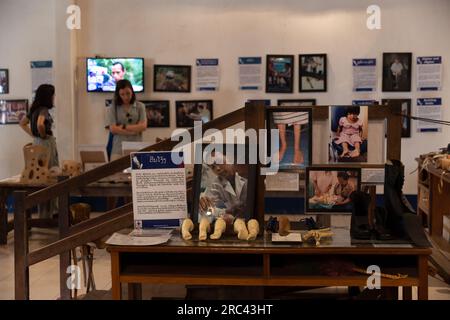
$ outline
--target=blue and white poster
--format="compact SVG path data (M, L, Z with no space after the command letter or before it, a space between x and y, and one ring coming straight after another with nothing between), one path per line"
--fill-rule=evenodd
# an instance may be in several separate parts
M352 105L360 106L377 105L380 103L376 100L353 100L352 103Z
M53 65L52 61L31 61L30 65L31 69L32 92L33 96L39 86L42 84L54 84L53 75Z
M262 61L261 57L238 57L239 69L239 90L261 90L262 86Z
M442 98L424 98L422 99L417 99L417 117L435 120L442 120ZM424 121L419 120L417 124L417 132L441 132L441 125L435 123Z
M441 90L442 74L442 56L430 56L428 57L417 57L417 91L437 91Z
M184 163L176 164L172 159L172 152L139 152L131 154L133 209L134 213L135 229L139 230L151 228L176 227L180 226L180 219L187 218L186 177Z
M376 91L377 84L376 63L376 59L353 59L352 66L353 64L353 92L372 92Z
M196 59L196 87L197 91L217 91L219 87L220 76L219 75L219 59Z

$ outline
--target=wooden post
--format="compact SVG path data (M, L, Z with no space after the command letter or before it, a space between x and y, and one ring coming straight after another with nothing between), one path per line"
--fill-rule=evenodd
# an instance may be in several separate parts
M428 256L426 255L419 255L418 258L418 272L419 277L418 294L418 300L428 300Z
M259 130L265 128L265 115L266 111L264 102L260 101L258 102L246 103L245 110L245 130L252 129L256 130L257 135L258 139L258 147L257 149L259 154L259 148L261 147L259 139ZM261 226L260 230L261 234L264 230L264 221L265 207L264 203L265 191L265 176L261 175L261 168L262 166L260 161L258 161L257 166L257 170L255 194L255 205L254 209L256 214L257 219Z
M401 161L401 144L402 122L402 117L398 114L401 114L401 107L400 102L395 102L389 106L389 114L387 117L387 136L389 137L387 147L387 160L397 160Z
M120 280L120 275L119 256L119 252L112 250L111 252L110 250L111 258L111 267L112 289L112 299L115 300L121 300L122 298L122 292Z
M1 191L0 189L0 245L7 245L8 225L8 218L7 199L7 195L8 195L7 191L2 189Z
M59 211L58 219L59 223L59 238L62 239L68 234L70 225L69 212L69 194L66 192L62 192L58 199ZM70 251L67 251L60 254L60 299L65 300L71 300L71 288L68 288L67 281L70 276L67 271L71 263L70 258ZM67 177L58 177L58 182L60 182L67 179Z
M29 300L29 276L28 255L29 251L28 244L28 221L25 208L25 201L27 193L26 191L16 191L14 194L15 205L14 212L14 248L15 282L15 300Z

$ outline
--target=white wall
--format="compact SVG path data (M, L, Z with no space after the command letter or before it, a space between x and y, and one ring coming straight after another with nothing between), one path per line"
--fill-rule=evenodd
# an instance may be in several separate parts
M82 29L77 32L77 55L76 102L74 109L78 116L74 143L106 143L107 133L103 128L105 111L104 102L111 94L86 94L84 58L95 55L114 56L141 56L145 58L146 68L146 91L137 98L166 99L171 100L171 129L149 129L145 134L145 140L154 141L155 137L168 137L175 126L175 100L208 98L214 100L214 113L216 117L243 106L244 100L270 98L275 105L277 99L316 98L319 104L350 104L352 99L412 98L434 96L434 94L400 93L381 93L381 79L378 92L374 94L352 94L351 58L374 57L378 58L380 77L382 52L411 51L414 57L421 55L442 55L444 60L444 90L438 94L446 104L450 99L450 74L449 70L450 52L450 1L444 0L421 1L417 0L376 1L382 10L382 31L369 31L366 27L366 8L375 1L333 0L311 1L301 0L184 0L78 0L82 10ZM237 61L238 56L248 56L272 54L295 54L297 71L299 53L328 53L328 93L298 94L298 76L295 72L294 94L267 94L263 91L251 93L237 91L238 72ZM221 91L214 93L152 93L152 64L194 64L196 58L219 58L221 66ZM407 173L415 168L414 158L418 155L447 145L450 129L446 127L442 133L417 134L413 123L412 139L403 139L402 161L406 164ZM406 193L416 193L416 174L407 177ZM450 119L450 110L445 106L444 118ZM415 89L415 79L411 87ZM11 25L17 25L9 19Z
M28 99L30 104L32 96L30 62L37 60L54 60L55 44L54 38L55 33L54 8L55 0L1 0L0 5L0 68L9 68L10 93L6 95L0 95L0 99ZM0 143L2 151L0 155L0 178L5 178L20 173L24 166L22 147L33 140L17 125L0 125Z

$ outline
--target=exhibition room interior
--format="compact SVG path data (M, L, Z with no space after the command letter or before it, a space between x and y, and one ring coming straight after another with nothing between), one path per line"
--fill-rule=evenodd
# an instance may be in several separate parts
M450 107L450 1L256 0L0 0L0 222L0 300L291 300L295 299L360 300L450 300Z

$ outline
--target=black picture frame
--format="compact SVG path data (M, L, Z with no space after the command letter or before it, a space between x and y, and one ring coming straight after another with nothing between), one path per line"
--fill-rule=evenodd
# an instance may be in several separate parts
M147 123L147 128L166 128L170 127L170 100L140 100L144 104L146 109Z
M22 118L28 114L29 108L28 99L16 99L14 100L0 100L0 125L2 124L6 125L13 124L19 124Z
M191 65L154 65L153 80L153 88L154 92L191 92Z
M293 93L294 71L294 55L266 55L266 93Z
M277 101L277 105L282 107L287 106L314 106L317 104L316 99L280 99Z
M264 103L265 107L270 107L271 105L271 99L248 99L247 102L250 103L260 103L260 102Z
M194 126L194 121L198 121L202 120L203 124L208 122L213 119L213 100L184 100L180 101L176 101L176 128L190 128ZM202 110L198 109L201 108Z
M305 212L310 213L326 213L330 214L335 213L351 213L352 209L351 201L344 205L330 205L340 197L334 193L339 193L339 188L337 191L335 186L339 183L338 178L338 172L345 172L349 176L348 183L351 183L353 191L351 192L357 191L361 189L361 168L349 167L306 167L305 183ZM330 196L316 196L315 193L316 192L314 184L312 181L314 179L311 175L312 172L331 172L330 182L331 186L329 190ZM325 181L322 179L323 189L327 188L325 185L327 181L325 176ZM340 199L348 199L351 193L346 197ZM321 203L321 199L325 200L325 203ZM340 194L348 194L345 191ZM327 203L328 201L332 202Z
M269 154L273 157L271 149L272 141L271 129L279 129L280 149L282 145L282 131L279 125L283 126L285 130L284 140L287 146L281 159L277 158L279 161L279 170L291 170L304 169L307 167L312 165L312 127L313 125L312 112L311 108L289 106L284 107L275 107L267 108L266 113L267 125L266 123L268 137L267 141ZM297 127L299 130L301 158L303 158L303 162L296 161L295 140L295 131ZM299 125L300 126L296 127L291 123L289 125L289 120L298 121ZM276 123L278 119L279 124ZM306 124L305 121L305 115L306 117Z
M327 54L299 54L299 92L327 92Z
M209 194L216 197L215 204L219 203L216 211L211 216L211 222L215 222L212 216L224 214L222 216L227 223L227 229L232 231L233 218L242 218L247 221L251 219L258 219L257 213L254 212L255 202L255 193L257 164L249 164L249 151L248 144L198 144L195 151L196 159L194 168L193 207L191 218L195 224L199 223L201 218L209 215L201 213L200 198ZM212 151L221 152L226 158L227 152L233 148L233 159L232 170L235 170L234 176L236 180L234 187L223 177L227 171L222 166L227 165L227 161L223 161L222 164L214 164L220 168L214 171L208 162L209 155L212 155ZM234 204L230 206L231 201L220 199L224 193L221 188L233 187L234 192L239 198ZM218 182L216 179L218 171L223 174ZM208 190L208 186L215 184L213 189ZM242 178L246 179L246 183L242 184ZM201 156L201 162L196 158ZM223 187L217 187L217 183ZM228 214L232 214L231 218Z
M410 116L408 117L402 117L402 133L401 137L404 138L410 138L411 136L411 118L409 118L411 116L412 100L410 99L382 99L382 105L390 105L394 102L395 103L399 103L401 106L401 113L405 115Z
M384 92L411 92L411 79L412 57L412 52L388 52L383 54L383 67L382 90Z
M3 94L9 94L9 70L7 69L0 69L0 95Z

